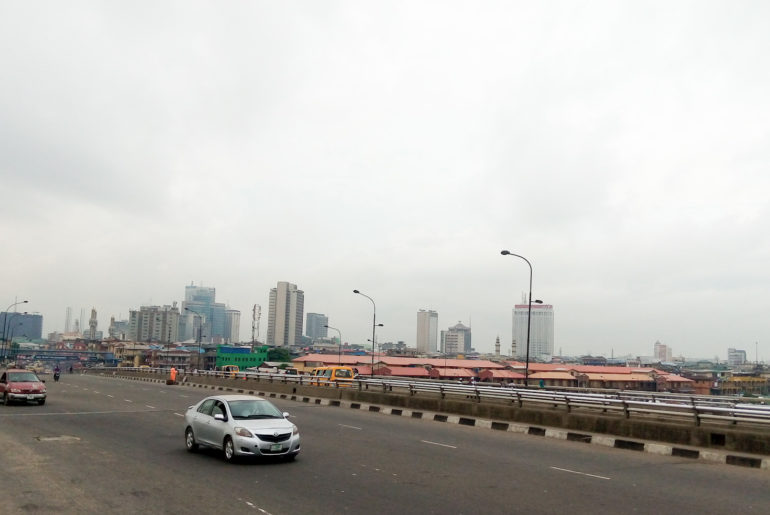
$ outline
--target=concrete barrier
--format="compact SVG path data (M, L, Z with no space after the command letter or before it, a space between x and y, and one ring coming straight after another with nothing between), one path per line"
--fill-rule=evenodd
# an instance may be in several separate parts
M347 388L321 387L274 381L263 378L236 379L205 376L187 375L177 379L180 385L217 391L240 393L252 393L266 396L363 410L468 425L474 425L502 430L515 431L525 428L524 432L554 437L634 449L646 443L633 441L642 440L678 446L690 446L714 450L770 456L770 431L757 432L724 424L698 425L651 419L628 419L621 416L601 413L569 412L553 407L519 407L515 404L486 403L468 400L413 396L389 392L359 390L355 387ZM145 372L96 370L91 373L149 381L166 382L167 375ZM668 447L651 446L648 452L665 453ZM690 458L687 450L673 450L672 454ZM595 436L591 439L589 432L617 438Z

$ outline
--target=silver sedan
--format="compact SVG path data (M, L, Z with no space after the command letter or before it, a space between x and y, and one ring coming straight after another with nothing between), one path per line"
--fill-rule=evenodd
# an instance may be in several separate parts
M232 461L239 456L279 456L292 461L300 451L300 437L298 427L287 419L290 414L281 411L268 400L248 395L222 395L208 397L188 408L185 414L185 441L188 451L194 452L200 444L222 450L227 461Z

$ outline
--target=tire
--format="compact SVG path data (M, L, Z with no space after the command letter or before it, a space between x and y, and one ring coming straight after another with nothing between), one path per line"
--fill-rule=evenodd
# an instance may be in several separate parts
M7 406L10 405L10 401L9 397L7 393L4 393L3 400L3 404Z
M233 440L228 435L223 442L223 452L225 460L230 463L234 462L236 458L234 445Z
M297 457L298 453L294 453L284 457L284 460L287 462L293 462Z
M38 401L39 406L40 405L44 405L46 401L46 399L42 399Z
M199 447L195 440L194 433L191 427L187 427L185 434L185 443L186 447L189 452L195 452Z

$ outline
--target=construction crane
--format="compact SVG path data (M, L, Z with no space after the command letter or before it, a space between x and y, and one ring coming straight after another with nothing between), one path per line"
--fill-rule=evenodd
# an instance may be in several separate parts
M258 343L259 331L259 326L261 315L261 305L255 304L252 311L252 353L254 350L255 344Z

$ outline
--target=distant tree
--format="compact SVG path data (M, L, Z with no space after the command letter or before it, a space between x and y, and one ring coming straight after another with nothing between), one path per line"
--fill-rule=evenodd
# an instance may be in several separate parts
M288 350L283 348L272 348L268 350L268 361L289 362L290 360L290 354Z

